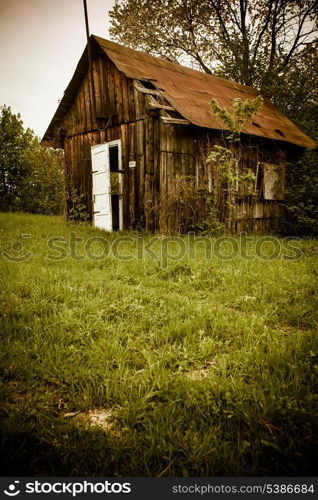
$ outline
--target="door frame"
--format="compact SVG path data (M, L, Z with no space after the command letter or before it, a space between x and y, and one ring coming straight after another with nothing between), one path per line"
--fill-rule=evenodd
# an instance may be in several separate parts
M110 167L109 154L109 150L111 147L118 146L118 164L119 186L119 231L123 230L123 179L122 162L122 158L121 139L117 139L106 143L107 151L107 163L109 174L110 176Z

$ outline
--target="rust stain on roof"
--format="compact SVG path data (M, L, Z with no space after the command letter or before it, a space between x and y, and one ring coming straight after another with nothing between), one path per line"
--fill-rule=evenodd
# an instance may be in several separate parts
M128 48L96 36L91 36L121 72L129 78L141 80L150 80L179 114L193 124L202 127L221 130L225 128L224 124L213 113L209 105L211 98L217 98L220 105L231 111L233 99L238 98L242 100L249 98L255 98L259 93L256 89L228 80L205 73ZM288 142L303 147L315 148L315 142L301 131L297 126L280 112L268 99L264 98L264 104L251 123L246 126L245 133L276 140ZM75 83L83 73L81 62L85 57L83 53L82 58L47 132L44 137L48 134L55 119L60 120L64 111L69 106L66 100L74 91Z

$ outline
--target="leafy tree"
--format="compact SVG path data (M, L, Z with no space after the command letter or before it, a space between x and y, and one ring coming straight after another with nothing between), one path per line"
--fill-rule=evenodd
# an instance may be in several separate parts
M20 115L16 115L12 113L10 107L4 106L0 108L0 201L0 208L3 210L13 210L17 208L20 198L20 188L22 180L27 174L29 165L26 160L26 154L33 140L32 131L29 129L25 130Z
M308 150L298 159L290 162L286 170L286 186L284 206L285 210L285 217L282 223L283 233L310 236L318 236L318 148L314 150ZM297 63L284 80L284 84L277 88L278 99L285 103L285 113L306 133L318 143L318 109L317 92L318 70L318 54L313 52Z
M62 151L41 146L38 139L30 129L24 129L20 114L13 114L10 107L4 106L0 108L0 210L7 211L21 210L36 213L44 213L49 214L62 213L64 200L64 180L63 155Z
M116 0L114 8L110 12L111 23L110 34L121 43L177 62L192 65L198 69L253 86L272 99L279 108L298 124L302 125L303 107L310 107L316 97L317 88L318 0Z
M110 11L111 25L110 34L117 40L125 44L174 61L191 63L207 73L218 73L247 85L253 85L270 95L275 79L287 72L301 59L314 51L317 44L317 27L316 18L318 10L318 2L313 0L229 0L116 0L114 8Z
M284 208L285 206L285 217L282 224L282 231L286 234L291 235L314 236L318 237L318 171L317 167L318 163L318 149L314 151L306 151L304 155L299 161L289 165L287 171L285 199Z
M21 182L20 197L20 209L27 212L47 214L59 214L63 212L64 204L64 156L62 150L49 147L41 146L37 138L34 138L32 146L26 153L26 160L29 167L26 175Z

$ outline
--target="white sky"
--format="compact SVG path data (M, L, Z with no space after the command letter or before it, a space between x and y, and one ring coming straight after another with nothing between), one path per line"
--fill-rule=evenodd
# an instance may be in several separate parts
M79 59L86 44L86 37L83 0L0 0L0 105L10 105L14 113L20 113L26 127L32 128L36 134L42 137L48 126L62 96L73 74ZM114 0L87 0L90 33L108 38L108 12L114 4Z

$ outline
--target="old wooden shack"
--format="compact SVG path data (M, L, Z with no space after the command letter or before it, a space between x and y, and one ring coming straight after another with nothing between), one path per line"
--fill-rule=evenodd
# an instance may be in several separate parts
M105 230L142 229L167 232L176 230L176 215L167 208L171 194L180 178L194 182L198 193L213 195L220 187L218 171L205 161L213 144L222 144L226 135L224 123L212 113L209 103L214 96L221 105L229 109L234 98L243 100L259 95L255 89L207 74L124 47L96 36L90 36L91 58L90 66L86 49L83 54L53 118L42 140L52 142L64 148L66 165L67 206L70 211L75 193L84 199L93 224ZM240 162L238 169L248 167L255 173L255 182L252 189L235 182L231 189L231 203L235 207L230 216L225 215L225 224L234 231L261 231L273 229L280 216L280 202L284 195L284 173L286 162L304 148L314 146L313 141L303 133L288 119L278 111L270 101L266 100L254 120L244 130L240 144Z

